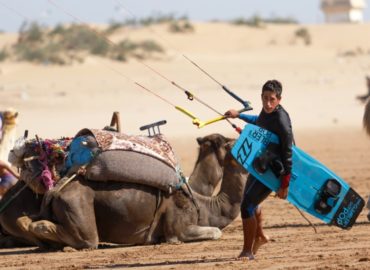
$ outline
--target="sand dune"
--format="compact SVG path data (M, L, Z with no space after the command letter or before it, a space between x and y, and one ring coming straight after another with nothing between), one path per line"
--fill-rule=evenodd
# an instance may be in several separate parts
M127 37L134 40L145 39L156 39L166 50L166 56L159 60L150 60L145 62L171 80L188 89L221 112L240 105L225 94L220 87L181 57L181 52L194 60L217 79L244 98L251 101L257 114L261 109L259 97L261 86L265 80L272 78L280 79L284 86L284 97L283 103L291 115L295 129L351 126L360 127L361 123L362 106L355 100L355 96L366 91L364 78L370 69L370 41L367 37L370 28L370 24L356 25L314 25L310 26L294 25L267 25L264 29L218 23L195 24L195 32L191 34L169 34L164 26L152 26L157 34L149 29L135 29L121 30L111 40ZM190 121L167 104L137 87L127 77L144 85L175 104L188 108L205 120L216 115L199 104L188 102L184 94L159 76L134 59L124 64L95 57L89 57L84 63L71 66L49 66L15 62L2 62L0 69L0 98L3 107L16 107L20 112L20 132L26 128L45 136L73 135L79 128L105 125L114 109L121 112L124 129L128 132L136 133L140 125L161 119L167 119L169 123L165 130L167 136L194 135L218 131L225 133L231 131L226 123L220 123L203 130L198 130L192 126ZM312 44L306 47L301 40L294 35L295 30L306 27L312 38ZM0 34L0 45L14 41L14 34ZM355 56L340 56L351 51ZM119 70L124 76L119 75L111 69Z
M208 78L183 58L182 53L194 60L220 82L251 102L254 109L251 113L258 114L261 109L260 90L263 83L268 79L276 78L282 81L284 88L282 103L290 113L298 144L337 172L357 188L361 195L367 196L369 189L369 150L370 142L362 130L363 105L356 100L356 96L366 93L365 76L370 74L370 24L350 25L268 25L264 28L255 28L218 23L195 23L195 32L191 34L170 34L163 25L153 27L166 41L146 28L120 30L111 39L115 41L128 36L132 40L154 39L166 49L166 55L160 59L144 61L171 80L192 91L195 95L223 113L230 108L240 108L240 104L228 96L215 82ZM120 111L124 131L131 134L140 133L139 126L166 118L168 123L162 130L172 142L186 172L189 173L195 161L196 145L194 138L217 131L228 136L237 136L226 122L220 122L199 130L191 124L191 119L175 110L173 105L179 105L192 111L202 119L210 119L218 115L198 103L186 101L186 96L167 81L133 59L124 64L96 57L89 57L84 63L67 66L38 65L7 61L0 63L0 104L2 108L13 107L20 111L19 136L25 129L44 138L72 136L84 127L99 128L108 124L113 111ZM279 225L302 223L302 218L283 206L282 201L273 201L267 213L270 234L278 239L261 252L261 260L253 264L251 269L271 268L276 269L329 269L333 267L340 269L369 269L369 227L365 220L365 212L360 218L362 224L346 234L326 227L322 229L320 235L311 236L309 227L294 227L279 228ZM227 228L222 241L201 244L195 243L182 246L180 261L173 261L173 246L150 247L149 252L156 255L144 262L145 269L155 268L166 269L188 269L194 267L205 269L244 269L245 265L223 257L233 258L239 252L242 237L239 219ZM133 267L143 260L142 254L148 254L147 247L108 250L101 259L95 251L87 254L88 261L81 262L81 253L73 253L67 261L68 254L55 254L48 256L48 266L53 265L57 268L90 266L96 268L119 263L123 267ZM311 45L306 46L303 41L295 36L295 30L305 27L311 35ZM169 104L135 86L135 80L174 104ZM15 41L17 36L11 34L0 34L0 47ZM11 269L24 268L7 257L5 266ZM28 255L22 255L27 264L29 260ZM275 214L283 210L281 217ZM168 267L163 261L171 262Z

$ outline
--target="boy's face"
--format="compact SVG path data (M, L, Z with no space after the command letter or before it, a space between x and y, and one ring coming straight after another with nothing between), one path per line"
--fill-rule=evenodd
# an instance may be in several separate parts
M271 91L263 91L261 98L262 98L263 110L267 113L272 113L279 104L281 99L277 97L275 92Z

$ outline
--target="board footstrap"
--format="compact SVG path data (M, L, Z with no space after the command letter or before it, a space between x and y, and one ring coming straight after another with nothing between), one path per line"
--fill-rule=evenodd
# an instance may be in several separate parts
M365 204L365 202L359 194L355 192L352 188L350 188L340 206L334 216L331 223L332 224L344 229L349 229L352 227L363 208Z

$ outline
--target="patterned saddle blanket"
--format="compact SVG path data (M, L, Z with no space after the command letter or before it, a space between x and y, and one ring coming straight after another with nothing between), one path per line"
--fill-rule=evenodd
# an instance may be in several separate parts
M111 131L92 129L82 129L75 137L71 144L65 165L68 172L72 167L87 165L85 177L90 180L97 181L111 181L126 182L149 185L163 190L168 191L170 187L177 187L181 180L179 169L173 149L163 135L156 135L152 137L142 136L134 136Z
M171 146L167 140L162 134L158 134L152 137L137 135L129 135L106 130L94 129L84 129L79 131L75 137L86 136L91 135L95 138L99 148L103 152L110 150L120 150L131 151L144 154L161 160L176 170L177 163L175 155L173 150Z

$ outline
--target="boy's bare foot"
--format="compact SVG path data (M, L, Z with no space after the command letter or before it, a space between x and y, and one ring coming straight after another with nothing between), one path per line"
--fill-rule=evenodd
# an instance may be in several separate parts
M255 259L254 255L252 254L253 253L248 251L242 250L243 251L239 254L238 259L242 259L253 260Z
M259 248L263 245L269 242L270 238L267 236L263 237L257 237L254 244L253 249L253 254L256 254Z

